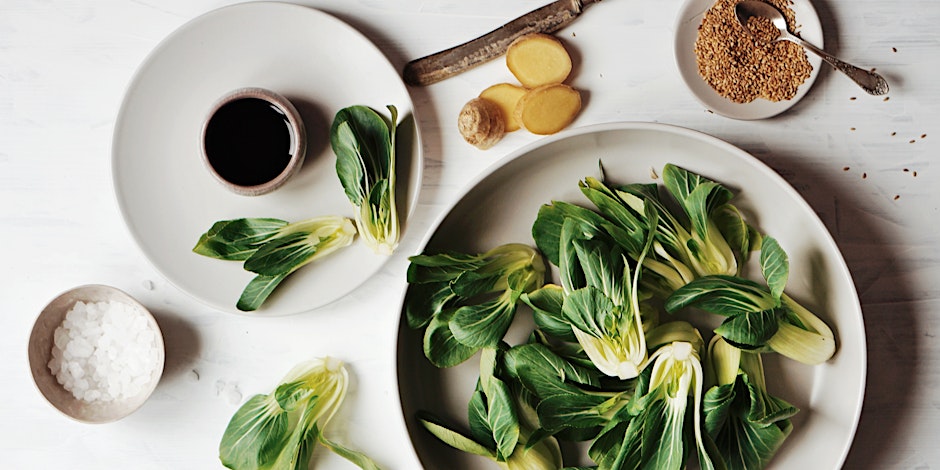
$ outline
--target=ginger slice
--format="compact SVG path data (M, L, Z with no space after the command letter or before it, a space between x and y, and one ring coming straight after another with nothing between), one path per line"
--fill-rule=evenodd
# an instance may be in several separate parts
M551 84L538 87L528 91L520 100L514 112L516 118L525 129L534 134L543 135L553 134L565 128L572 122L579 112L581 107L581 96L577 90L564 84Z
M527 91L525 88L508 83L501 83L489 87L480 93L480 97L491 101L498 105L502 111L505 122L505 132L512 132L518 130L521 126L514 116L514 112L518 102Z
M505 119L502 111L496 103L487 99L478 97L471 100L465 104L458 116L458 130L467 142L481 149L488 149L497 143L503 136L505 132Z
M511 43L506 52L506 63L508 68L525 88L534 88L546 84L561 83L567 78L572 69L572 62L570 56L561 41L555 37L547 34L536 33L522 36Z

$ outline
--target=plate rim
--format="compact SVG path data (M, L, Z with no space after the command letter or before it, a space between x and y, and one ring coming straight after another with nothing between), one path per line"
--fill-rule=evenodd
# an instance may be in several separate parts
M414 188L405 196L408 211L399 213L399 219L406 219L400 230L403 238L408 231L408 226L419 202L424 170L424 151L419 117L411 91L403 81L388 56L365 34L339 17L313 6L279 1L263 0L225 5L205 11L176 26L153 46L139 63L125 84L115 118L111 136L109 157L111 192L119 211L122 224L136 247L151 267L155 270L171 285L201 305L226 314L255 317L260 316L273 317L303 314L337 303L361 286L388 264L390 257L386 257L371 275L363 278L358 285L344 294L325 303L286 312L256 311L245 312L235 308L235 298L229 307L218 305L183 286L176 276L172 276L153 259L154 255L145 245L138 230L132 227L130 210L121 194L119 167L124 164L118 154L122 125L126 120L132 95L147 71L164 51L179 35L199 27L200 23L236 10L269 9L283 9L317 17L322 21L329 21L354 36L384 59L384 65L398 76L401 88L408 100L409 112L404 117L411 116L413 134L414 138L409 178L414 177Z
M679 125L656 122L634 121L615 121L574 127L529 143L495 161L464 186L453 200L449 202L428 227L418 245L417 254L423 253L454 209L480 184L511 162L540 148L568 139L596 133L623 131L652 131L687 137L714 146L750 162L765 175L772 179L798 203L800 207L814 222L823 228L824 242L834 249L837 256L837 269L847 279L851 297L856 300L852 304L852 313L856 320L861 334L860 345L863 354L859 358L859 387L854 398L853 415L846 432L848 437L836 459L837 469L844 464L855 440L864 404L868 366L867 339L862 308L853 276L836 241L817 213L792 185L771 167L746 151L726 141L707 133ZM404 312L404 303L408 288L406 284L400 299L396 332L394 378L400 418L405 427L412 457L424 465L424 461L418 451L408 423L409 418L405 412L405 399L402 395L401 330L408 327Z

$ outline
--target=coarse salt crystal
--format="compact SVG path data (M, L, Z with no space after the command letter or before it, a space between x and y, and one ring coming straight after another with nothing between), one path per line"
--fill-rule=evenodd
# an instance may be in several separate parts
M88 402L121 400L134 397L142 391L158 365L158 354L155 336L144 313L123 303L113 302L76 302L54 333L52 358L47 365L62 386L78 399Z

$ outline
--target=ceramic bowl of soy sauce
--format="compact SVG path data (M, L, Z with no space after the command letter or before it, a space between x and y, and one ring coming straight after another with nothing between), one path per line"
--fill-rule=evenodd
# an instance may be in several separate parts
M262 88L248 87L235 90L218 99L207 115L202 131L201 153L206 167L216 180L230 190L240 195L255 196L266 194L283 186L302 166L306 148L306 133L300 114L288 99L276 92Z

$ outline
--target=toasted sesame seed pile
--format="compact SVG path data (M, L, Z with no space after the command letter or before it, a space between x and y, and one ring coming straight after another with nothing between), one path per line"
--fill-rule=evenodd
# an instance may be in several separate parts
M745 103L761 98L771 101L791 100L796 94L798 88L810 75L812 68L802 47L789 41L767 42L777 36L770 21L753 17L748 24L759 29L761 39L754 39L738 22L733 9L739 0L719 0L705 13L694 47L699 73L717 93L737 103ZM783 12L790 30L794 31L795 21L794 12L788 7L792 0L764 0Z

